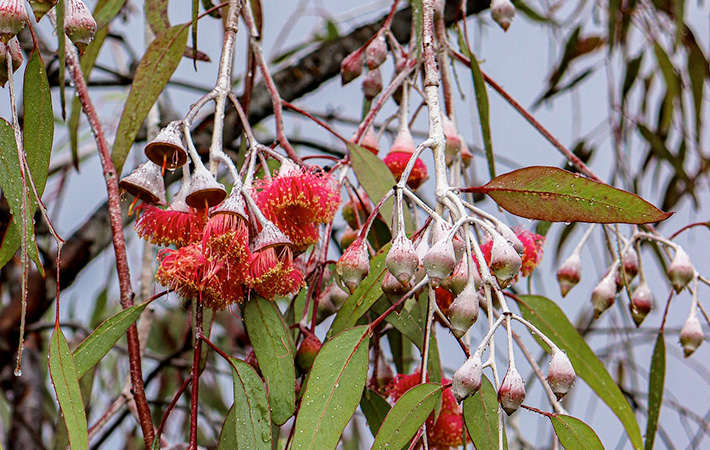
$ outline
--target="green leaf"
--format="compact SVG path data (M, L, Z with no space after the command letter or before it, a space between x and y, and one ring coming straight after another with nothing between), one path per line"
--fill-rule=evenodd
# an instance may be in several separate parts
M525 218L555 222L626 223L637 224L652 223L664 220L673 214L664 212L636 195L567 171L554 167L532 166L513 171L499 176L484 186L461 189L466 192L478 192L487 194L501 207L511 213Z
M559 25L552 18L546 17L534 9L528 4L522 0L512 0L516 10L519 11L529 19L534 22L556 25Z
M474 395L464 400L463 405L463 417L466 428L477 450L499 450L498 442L499 428L497 393L491 382L484 376L482 379L481 389ZM504 432L504 445L507 449L507 445Z
M590 427L580 420L570 416L564 415L549 415L550 419L562 446L567 450L604 450L602 443L596 434Z
M385 321L390 324L398 330L421 350L423 345L423 340L424 332L417 322L406 308L402 308L399 312L395 310L386 317ZM379 315L383 314L393 303L387 296L383 296L371 307L372 311Z
M353 415L360 401L367 378L368 363L369 327L361 326L344 331L326 342L317 355L306 384L299 413L296 420L292 450L333 450L337 447L341 434Z
M97 4L93 13L92 14L97 25L97 30L100 30L110 23L120 12L123 8L127 0L104 0ZM82 63L86 54L86 52L82 58Z
M253 297L244 304L244 322L262 373L267 384L271 411L271 418L275 424L282 425L292 416L295 410L295 368L294 361L295 349L288 329L276 304L260 297Z
M4 266L14 255L23 242L27 242L27 255L34 260L41 271L41 264L39 263L37 246L34 235L33 215L27 209L23 215L23 196L25 204L30 208L32 204L29 185L23 194L23 188L19 157L13 127L6 121L0 118L0 186L7 201L13 219L6 232L0 251L0 267Z
M49 370L52 381L69 436L71 448L75 450L88 449L88 430L75 363L66 340L57 323L50 341L49 356Z
M390 410L379 430L372 446L372 450L383 450L387 448L399 449L405 446L414 436L441 399L442 386L434 383L426 383L413 387L403 394Z
M624 426L634 448L640 450L643 446L641 433L633 411L627 400L602 363L575 328L569 321L562 310L553 301L540 296L520 295L518 304L524 317L534 325L558 346L565 350L578 376L583 379L596 394L608 405Z
M384 420L391 408L386 399L376 392L368 388L365 388L360 403L360 407L366 419L368 426L372 433L373 437L376 436Z
M73 356L76 364L77 375L80 379L105 356L113 347L119 339L137 319L150 302L144 302L123 310L101 323L73 352Z
M664 390L666 365L665 356L666 351L663 331L660 331L655 344L651 363L649 379L648 404L648 417L644 450L652 450L656 434Z
M161 33L165 30L171 27L168 15L168 10L169 0L146 0L145 5L145 11L146 19L153 33L157 35Z
M80 378L79 385L85 411L89 409L92 397L91 394L94 382L95 368L94 368L85 376ZM64 421L61 417L56 424L53 442L53 450L66 450L69 446L69 436Z
M237 413L233 405L225 417L220 435L219 441L217 446L217 450L232 450L237 449L236 432L236 417ZM156 448L155 441L153 447Z
M669 94L673 99L680 96L682 91L681 84L681 80L673 65L673 64L665 50L657 42L654 46L654 51Z
M263 382L252 367L243 361L233 358L228 358L231 363L234 389L234 404L227 416L233 417L233 422L226 420L221 435L219 448L229 448L243 450L271 450L271 421L268 404ZM227 440L235 444L231 447L226 447Z
M490 126L490 109L488 96L483 76L476 57L465 44L462 49L470 61L470 68L472 75L481 129L488 164L490 179L496 178L495 162L493 150ZM466 42L461 38L461 42Z
M358 145L347 143L349 151L352 168L359 181L371 199L376 203L386 195L396 184L395 178L383 161L371 152ZM385 223L389 226L391 221L394 202L393 198L389 198L380 209L380 213ZM412 219L409 211L405 208L405 229L409 231L413 228Z
M687 67L690 80L692 98L693 96L696 130L696 140L701 139L702 133L702 121L703 99L705 83L705 79L709 72L708 63L701 48L694 41L688 47Z
M410 0L410 4L412 12L412 22L415 35L416 48L416 52L417 60L420 56L422 51L422 33L423 15L422 0Z
M179 63L184 52L189 30L186 25L177 25L158 34L146 51L136 71L122 114L118 127L112 153L112 157L116 168L116 173L120 174L125 161L137 134L151 108L163 90Z
M62 32L57 33L58 43L57 57L59 62L59 78L58 82L60 90L60 95L61 115L64 120L66 117L66 101L65 94L66 62L65 51L66 53L66 35ZM64 30L65 10L65 0L59 0L55 7L56 19L56 30Z
M385 274L385 260L389 247L389 243L379 251L370 261L370 270L368 276L364 279L341 307L336 316L327 334L327 339L348 328L354 327L357 322L375 303L383 295L381 284Z
M631 89L636 82L643 58L644 54L643 52L640 52L638 56L629 61L626 67L626 71L623 84L622 89L621 99L622 105L625 104L626 98Z

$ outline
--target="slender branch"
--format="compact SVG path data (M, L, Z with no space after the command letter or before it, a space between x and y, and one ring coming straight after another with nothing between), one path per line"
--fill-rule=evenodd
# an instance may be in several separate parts
M203 333L203 306L201 300L196 300L194 321L195 333L195 338L192 373L191 377L192 381L192 390L190 416L190 441L189 450L197 450L197 424L198 412L199 390L200 361Z

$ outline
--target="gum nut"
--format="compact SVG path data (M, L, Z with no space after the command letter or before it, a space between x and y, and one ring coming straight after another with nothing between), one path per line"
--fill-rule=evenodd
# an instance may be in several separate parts
M564 397L572 387L576 379L576 375L572 365L569 359L564 351L555 348L552 353L547 376L547 381L552 391L556 396L558 400Z
M356 241L351 244L337 262L335 270L336 276L336 280L342 289L352 294L357 287L369 273L369 254L367 245L363 238L359 237Z
M434 244L423 259L423 264L427 274L433 286L436 287L453 272L456 262L454 246L451 240L444 238Z
M404 287L409 286L410 281L414 275L419 265L419 260L412 242L404 233L398 233L394 239L385 261L386 268Z
M6 44L12 38L20 32L28 22L28 17L24 0L0 0L0 41Z
M627 282L629 282L638 274L639 268L639 258L637 252L633 248L629 248L625 254L623 258L623 270L624 270Z
M190 206L197 209L204 209L218 205L226 198L227 194L226 190L222 184L218 182L214 177L205 167L200 165L196 168L192 178L185 201Z
M601 280L593 290L591 299L594 311L594 315L595 319L599 319L600 315L614 304L616 295L616 285L612 276L607 275Z
M525 383L515 367L510 365L498 391L498 400L507 415L509 415L518 410L525 398Z
M562 297L565 297L570 290L581 280L581 259L578 253L574 252L564 261L557 271L557 279L559 283Z
M694 268L687 253L682 248L678 247L673 260L667 270L667 274L672 285L676 292L679 293L687 286L692 279L695 272Z
M166 169L171 170L177 169L187 163L188 155L182 143L182 134L179 126L179 122L171 122L159 132L155 139L146 145L144 152L148 158L156 164L162 167L164 165Z
M461 338L477 320L479 312L478 294L473 285L469 284L455 299L449 308L447 316L451 325L451 331L457 338Z
M122 189L135 197L139 197L145 201L154 204L166 204L164 181L159 167L150 161L147 161L136 168L127 176L120 180L119 185Z
M65 33L75 45L82 55L86 48L93 39L97 29L97 24L87 6L80 0L68 0L67 4L64 26Z
M481 388L482 378L482 362L480 356L474 352L454 374L452 378L452 391L457 402L461 402L468 397L473 395Z

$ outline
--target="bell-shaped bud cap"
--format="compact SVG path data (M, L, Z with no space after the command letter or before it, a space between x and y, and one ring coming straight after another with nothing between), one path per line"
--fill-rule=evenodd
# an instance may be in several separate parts
M552 391L556 396L558 400L564 397L572 387L576 379L576 375L572 365L565 352L559 349L553 349L547 376L547 381Z
M478 270L474 265L469 268L468 258L463 257L457 263L451 276L442 282L441 285L457 295L463 291L469 282L469 277L474 284L476 291L481 287L481 279ZM470 269L472 273L468 273Z
M393 240L385 261L386 268L404 287L409 286L410 281L414 275L419 265L419 258L412 242L404 233L398 233Z
M454 300L450 306L447 315L451 326L451 330L455 337L461 338L477 320L479 312L479 303L477 291L471 282L466 287Z
M452 378L452 392L457 402L461 402L468 397L473 395L481 388L482 378L482 362L479 354L474 352L454 374Z
M407 126L402 126L399 130L389 150L389 153L402 152L408 153L412 153L416 150L416 146L411 132Z
M171 170L181 167L187 162L188 156L182 142L182 133L180 129L180 123L176 121L170 123L160 131L156 138L146 145L144 151L147 157L156 164Z
M456 264L455 250L451 239L443 238L434 244L423 259L423 264L430 281L434 287L438 287L442 281L451 275Z
M692 355L703 342L704 338L703 332L695 310L692 310L682 327L680 333L680 342L686 358Z
M597 284L597 286L593 289L591 299L594 311L594 315L595 319L598 319L602 313L608 309L614 304L616 296L616 285L613 276L607 275Z
M387 54L387 45L385 39L384 34L380 33L369 44L366 49L366 63L369 69L372 70L378 67L386 60Z
M255 253L261 250L271 247L275 247L279 248L284 247L292 247L293 245L291 241L276 225L269 221L263 225L262 229L250 245L252 253Z
M119 185L125 191L137 198L141 198L144 201L153 204L166 204L164 180L160 172L160 168L148 160L135 169L132 173L120 180Z
M491 253L490 269L502 285L506 285L518 275L522 266L522 260L520 256L513 246L508 243L505 239L498 235L494 235Z
M379 153L379 145L376 133L371 125L364 134L360 144L362 147L368 150L372 153L376 155Z
M358 237L347 249L337 262L335 270L336 280L341 288L352 294L369 272L369 252L364 238Z
M218 205L211 209L210 216L213 216L219 214L230 214L238 216L245 221L248 221L248 216L244 199L241 193L241 186L237 185L232 188L232 192Z
M20 32L28 22L28 17L24 0L0 0L0 41L6 43Z
M499 24L504 31L507 31L515 15L515 8L513 4L510 0L492 0L490 7L491 15L495 22Z
M650 288L646 282L641 282L634 290L631 297L630 310L633 320L637 327L639 327L652 308L653 300L653 296Z
M525 383L520 375L514 365L509 365L508 370L504 378L498 391L498 400L506 414L510 415L518 409L524 400L526 395L525 388Z
M364 61L364 50L361 48L345 57L341 63L340 69L341 75L341 84L344 86L361 75Z
M579 253L573 252L561 265L557 271L556 275L559 284L562 297L565 297L570 290L581 280L581 259Z
M82 0L68 0L66 4L66 12L64 24L64 32L76 46L80 54L83 54L88 44L92 41L97 29L97 24L89 10Z
M382 90L383 85L381 72L379 68L372 69L374 70L369 70L364 79L361 87L364 95L366 99L371 100L375 98Z
M204 209L215 206L222 202L227 195L226 190L202 164L198 164L195 169L186 199L186 203L190 206L197 209Z
M676 292L679 293L688 285L694 276L695 270L687 253L682 248L678 247L673 260L667 270L667 274L672 285Z

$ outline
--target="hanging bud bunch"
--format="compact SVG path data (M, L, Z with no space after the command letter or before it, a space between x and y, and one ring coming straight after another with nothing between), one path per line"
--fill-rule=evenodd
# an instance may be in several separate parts
M372 100L382 91L383 85L381 72L379 68L376 68L368 71L362 83L362 91L366 99L370 101Z
M416 148L411 132L407 126L401 126L397 135L388 153L384 159L385 163L393 175L396 181L400 180L405 169ZM417 159L407 181L407 185L414 191L418 188L426 181L428 174L426 166L420 158Z
M680 293L690 282L694 276L695 270L687 253L682 248L678 247L677 248L675 255L670 265L667 270L668 277L676 293Z
M703 342L704 338L701 325L698 319L695 305L694 304L689 315L682 327L680 333L680 343L683 349L686 358L692 355Z
M83 54L88 44L92 41L97 29L97 24L87 6L80 0L68 0L66 4L66 12L64 24L64 32L76 46L80 54Z
M577 284L578 284L581 278L581 268L582 270L580 254L577 252L573 252L561 265L558 269L556 274L562 297L565 297L570 290Z
M502 30L507 31L515 15L515 8L513 4L510 0L492 0L490 7L491 15L494 21L504 29Z
M547 381L552 391L556 396L558 400L562 399L569 391L572 387L576 379L576 375L572 365L569 359L564 351L557 348L553 348L547 376Z
M359 236L347 249L337 262L335 270L336 280L342 289L352 294L360 283L369 274L369 253L365 239Z
M11 38L15 37L24 27L29 22L24 0L0 0L0 41L5 44L7 44Z
M615 282L613 276L608 274L602 279L594 289L592 293L591 299L593 307L595 320L599 318L601 314L613 305L615 301L617 291Z
M506 414L510 415L518 410L525 398L525 383L512 362L509 365L508 370L498 390L498 400Z
M367 47L365 52L366 56L365 62L366 62L368 69L372 70L379 67L386 59L387 55L387 46L384 35L383 33L379 33L370 43Z
M340 69L341 77L341 83L343 86L357 78L361 75L364 62L364 51L362 47L345 57L341 63Z
M12 37L6 44L0 41L0 87L4 87L9 78L10 75L7 70L7 61L8 49L9 47L9 52L12 62L12 67L13 73L19 69L23 61L23 57L19 43L16 37Z
M636 326L639 327L652 308L653 296L650 288L646 282L642 281L634 290L631 297L630 310L633 320Z
M452 378L452 392L457 402L461 402L468 397L473 395L480 390L482 382L482 361L480 355L476 352L467 359L464 363L454 374Z

